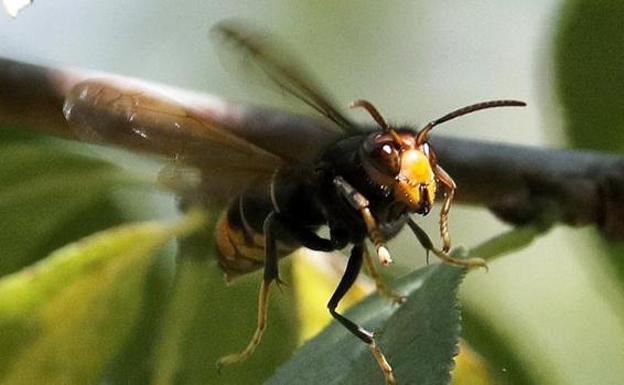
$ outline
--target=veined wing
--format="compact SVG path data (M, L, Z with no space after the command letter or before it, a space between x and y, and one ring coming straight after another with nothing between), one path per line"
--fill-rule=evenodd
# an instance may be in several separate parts
M273 40L269 42L261 37L261 35L250 28L238 22L230 21L218 24L213 30L214 34L220 39L219 43L229 43L223 50L229 49L240 55L241 60L254 69L260 72L284 91L292 95L318 112L337 125L340 130L348 134L354 134L359 132L349 119L344 116L326 94L324 94L302 67L282 48Z
M224 115L227 107L217 99L206 105L214 110L197 117L191 109L155 93L147 88L136 85L130 85L110 79L96 79L82 82L75 86L67 97L64 106L64 115L78 137L89 142L117 145L134 150L164 155L177 158L187 158L196 165L227 162L231 167L254 166L259 169L267 168L273 169L281 163L280 158L246 140L238 137L227 129L225 122L218 120L218 115Z
M94 79L84 81L75 86L66 98L64 109L65 117L78 137L89 142L120 146L130 150L155 154L169 158L173 162L162 173L166 183L188 176L192 171L201 177L200 192L209 203L226 201L254 181L269 177L276 168L296 165L311 160L322 146L333 140L331 133L312 121L290 115L278 114L228 103L218 98L170 89L155 90L153 86L121 79ZM178 101L159 95L158 91L171 95ZM290 125L301 125L301 130Z

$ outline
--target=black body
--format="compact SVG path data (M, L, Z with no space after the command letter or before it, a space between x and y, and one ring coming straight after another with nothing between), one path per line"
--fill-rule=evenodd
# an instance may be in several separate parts
M300 165L294 168L282 168L275 171L272 178L249 188L231 202L227 211L227 231L243 233L244 242L250 247L257 246L258 255L248 255L242 252L236 257L256 261L247 268L241 268L224 257L222 248L219 248L221 265L228 276L232 277L263 267L264 253L259 254L261 247L257 242L258 236L264 237L265 220L274 212L280 223L280 230L273 235L280 246L279 257L285 256L301 246L320 251L331 251L344 248L348 244L362 244L368 235L367 228L361 216L340 192L334 181L336 177L341 177L351 186L368 199L371 211L378 220L385 239L393 238L408 220L408 214L405 206L395 200L389 190L374 183L362 167L359 150L365 138L372 134L360 134L340 139L322 152L316 161L309 165ZM316 236L315 232L324 224L330 228L330 239L326 240Z

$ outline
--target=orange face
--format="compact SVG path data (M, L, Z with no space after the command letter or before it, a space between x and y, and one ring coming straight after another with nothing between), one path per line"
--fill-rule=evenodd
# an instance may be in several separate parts
M436 190L436 182L430 159L420 145L421 148L407 150L401 153L401 165L399 174L394 179L393 183L395 199L404 203L410 208L410 211L426 214L434 202Z
M427 214L434 201L436 190L436 179L434 174L429 146L427 143L418 144L413 133L404 132L395 134L381 133L367 139L362 148L362 157L364 168L375 183L391 188L396 200L404 203L411 212Z

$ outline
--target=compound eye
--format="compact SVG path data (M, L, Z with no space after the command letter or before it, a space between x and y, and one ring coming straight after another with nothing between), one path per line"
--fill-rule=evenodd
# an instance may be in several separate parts
M400 156L399 152L393 143L378 143L368 155L371 164L379 171L388 176L396 176L400 171Z

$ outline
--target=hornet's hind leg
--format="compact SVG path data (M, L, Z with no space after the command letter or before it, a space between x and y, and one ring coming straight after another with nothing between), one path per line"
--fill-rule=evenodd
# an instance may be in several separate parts
M265 253L264 274L258 297L257 327L249 343L241 352L225 356L219 359L216 364L219 371L225 366L243 361L251 356L259 344L267 325L270 286L274 281L280 283L278 264L279 257L277 249L277 240L282 236L287 235L299 242L302 246L319 251L331 251L344 246L344 240L330 240L322 238L313 232L290 221L283 215L273 211L266 217L263 227L265 238Z

